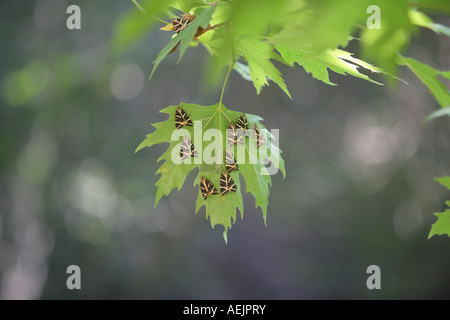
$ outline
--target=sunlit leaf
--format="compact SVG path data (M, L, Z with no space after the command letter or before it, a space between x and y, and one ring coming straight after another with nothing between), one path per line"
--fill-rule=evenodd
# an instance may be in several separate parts
M262 40L253 38L244 38L235 43L234 46L236 52L244 58L248 65L249 70L249 74L253 82L258 94L259 94L263 86L268 85L268 81L271 80L275 82L289 97L291 97L289 92L283 79L281 73L274 65L271 60L281 60L279 56L274 51L273 46Z
M160 52L157 57L153 62L153 68L150 77L151 78L159 65L174 48L180 43L180 49L179 60L180 60L189 46L194 37L197 32L199 27L205 29L209 24L213 13L215 8L213 6L208 8L200 8L196 14L198 16L183 30L178 34L173 37L170 41Z
M445 177L435 178L435 180L444 186L448 189L450 190L450 176L443 176Z
M434 235L445 235L450 236L450 209L448 209L444 212L438 213L433 214L439 219L432 225L432 227L428 236L428 238L430 238Z
M293 11L286 17L286 21L281 31L271 36L269 41L277 46L281 46L299 50L309 47L308 55L314 56L330 49L334 49L340 46L345 47L347 44L353 31L367 19L366 9L370 2L362 0L363 1L343 0L338 1L332 0L317 0L315 1L308 1L301 7Z
M434 21L429 17L422 12L415 10L409 10L409 16L411 20L412 23L418 26L430 29L437 33L443 34L447 36L450 36L450 28L446 26L440 24L434 23Z
M193 184L198 187L201 177L208 179L217 189L220 185L220 175L225 167L225 162L207 164L202 157L210 142L203 141L203 135L209 129L217 129L222 133L223 156L227 140L227 129L232 121L234 124L243 113L229 110L222 105L203 106L183 103L179 106L188 114L194 123L193 127L184 127L190 135L193 144L200 157L191 159L191 163L184 163L176 164L172 158L172 154L178 154L180 146L180 140L171 141L172 134L176 131L174 122L176 106L171 106L160 111L169 115L168 120L152 125L157 129L148 135L144 141L139 145L136 151L161 143L169 143L169 147L158 160L164 162L156 173L162 175L156 184L157 188L155 199L155 207L163 195L167 197L173 189L181 189L188 174L198 167L198 173ZM223 196L219 195L209 195L205 201L199 192L196 203L197 212L204 205L206 209L206 217L210 220L212 227L219 224L224 226L224 234L225 240L228 232L236 218L236 208L243 214L243 202L241 193L240 176L245 180L246 192L250 192L255 197L255 206L262 209L264 221L266 220L269 190L271 183L271 178L265 164L265 159L271 161L275 167L285 175L284 161L281 157L281 151L273 144L269 143L259 148L256 154L256 141L251 133L242 147L235 146L236 159L239 166L239 171L232 171L230 175L237 185L237 192L230 192ZM262 131L267 132L261 121L260 117L245 113L250 129L256 124ZM239 148L243 148L244 159L239 158ZM270 141L270 132L266 140Z
M439 71L412 58L408 58L400 55L399 59L399 63L406 65L427 87L442 107L444 108L450 105L450 94L447 88L439 78L441 76L447 79L450 79L450 71Z
M231 7L230 14L231 33L235 36L246 35L251 35L255 37L266 36L269 32L272 24L277 23L279 18L285 14L288 9L292 9L289 5L289 1L285 0L279 0L275 1L271 0L246 0L244 1L235 1Z
M362 49L362 55L363 59L370 61L381 67L389 73L396 76L398 67L396 61L398 53L403 50L407 46L416 30L417 27L411 23L408 13L408 4L406 0L380 0L375 3L379 6L381 20L380 29L370 29L366 27L363 28L360 36Z
M343 75L351 75L377 84L381 84L359 71L359 67L363 67L373 73L384 73L381 69L373 66L359 59L355 58L349 53L339 49L326 51L316 56L307 58L308 54L308 48L297 50L280 46L275 47L280 53L284 60L293 66L296 62L315 78L330 85L336 85L329 78L328 69Z

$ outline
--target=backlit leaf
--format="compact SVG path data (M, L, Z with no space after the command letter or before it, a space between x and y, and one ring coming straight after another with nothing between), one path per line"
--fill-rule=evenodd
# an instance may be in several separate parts
M178 132L175 128L175 112L178 106L171 106L160 111L169 115L167 120L153 125L156 130L148 135L144 141L139 145L136 151L164 142L169 143L169 147L157 161L164 161L156 173L161 175L156 185L157 189L155 200L155 207L163 195L169 195L173 189L181 189L188 174L195 169L199 169L194 184L198 188L201 177L205 177L218 189L220 185L220 176L225 167L225 147L227 143L227 129L231 121L234 125L242 113L229 110L222 105L203 106L183 103L179 106L188 113L194 123L194 127L186 126L179 130L185 130L190 134L190 138L198 153L199 157L191 158L191 163L183 163L176 164L171 155L178 154L180 146L180 140L171 141L172 134ZM244 179L246 187L246 192L250 192L255 198L255 206L260 207L263 213L264 222L266 222L269 190L271 183L271 175L280 170L285 175L284 161L281 157L281 152L275 144L269 143L257 148L254 134L249 134L245 144L234 146L233 149L240 171L235 170L229 173L237 186L237 192L232 191L223 196L219 195L209 195L205 201L199 191L196 203L197 212L202 206L206 206L206 216L210 221L213 228L218 224L224 226L224 238L227 239L227 233L236 219L236 208L243 216L243 204L240 177ZM223 148L221 162L208 164L203 157L211 142L205 140L204 135L209 129L218 129L221 134ZM262 124L260 117L245 113L250 128L257 125L261 132L267 135L266 141L271 141L272 136ZM268 159L273 164L274 172L270 172L265 166Z

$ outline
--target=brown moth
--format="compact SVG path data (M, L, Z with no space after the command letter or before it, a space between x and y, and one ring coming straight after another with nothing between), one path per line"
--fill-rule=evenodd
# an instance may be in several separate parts
M253 128L254 128L255 132L254 133L255 140L257 144L257 148L259 148L261 144L266 144L266 141L263 135L261 134L259 129L257 125L255 124Z
M183 137L183 140L181 144L180 154L181 160L184 160L190 156L193 157L198 157L198 153L193 144L187 137Z
M187 114L183 109L178 106L175 112L175 123L176 129L179 129L185 126L193 126L192 119L191 121L190 115Z
M223 170L220 180L220 193L222 196L226 194L231 191L235 192L237 189L237 187L234 181L231 177L226 170Z
M212 195L219 194L218 190L215 187L209 180L202 176L200 182L200 189L203 199L206 200L209 195Z
M227 148L226 150L225 159L225 167L228 173L234 170L240 171L239 170L239 168L235 158L233 154L230 149Z

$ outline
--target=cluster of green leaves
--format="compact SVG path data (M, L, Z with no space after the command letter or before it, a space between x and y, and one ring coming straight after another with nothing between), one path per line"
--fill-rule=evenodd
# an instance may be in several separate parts
M229 110L220 103L210 106L181 103L180 107L189 115L195 126L186 126L181 129L187 131L198 154L198 158L188 158L177 164L174 159L180 150L180 141L176 139L172 140L172 135L178 131L175 127L175 111L178 106L170 106L160 111L169 115L167 120L153 125L156 129L139 145L136 151L160 143L169 142L169 148L157 161L165 161L156 173L161 175L159 180L156 184L157 190L155 201L155 207L163 195L167 195L176 188L181 189L188 174L198 167L198 173L193 186L199 185L201 177L205 177L219 190L220 176L225 167L224 155L227 142L227 129L231 123L235 124L242 113ZM266 160L271 161L276 168L281 170L285 176L284 162L277 146L269 143L271 139L264 139L268 142L260 146L257 153L253 152L256 148L255 136L250 134L246 139L245 144L233 146L233 153L238 154L237 148L243 147L245 162L237 159L239 168L229 173L237 186L237 192L229 192L224 195L211 195L204 200L199 189L196 205L197 212L202 206L206 206L206 217L210 220L212 227L219 224L224 226L224 238L227 242L227 232L236 218L236 210L237 208L243 217L243 202L241 192L240 175L245 180L246 192L250 192L255 198L255 206L262 208L264 221L266 222L269 188L271 184L271 178L265 166ZM269 138L267 130L261 123L261 118L255 115L245 114L245 115L251 129L255 124ZM219 129L222 136L213 138L224 140L205 143L212 137L206 137L208 129ZM204 162L203 157L205 153L209 155L213 150L215 161L211 163ZM218 150L207 147L218 142L224 147ZM196 121L201 121L201 126L196 128Z
M208 49L212 57L210 74L216 75L231 65L246 79L252 81L258 94L264 86L268 85L270 80L274 82L290 97L289 91L275 62L292 66L297 63L316 78L331 85L328 74L328 69L341 74L347 74L377 83L358 70L359 66L365 68L372 72L383 72L380 68L376 68L360 60L353 58L351 54L343 50L335 49L339 45L348 41L348 28L343 32L345 41L335 41L340 38L330 35L329 28L319 23L315 24L324 28L319 32L327 35L327 39L317 42L311 30L304 30L305 26L312 27L312 21L317 19L317 15L309 15L310 10L318 11L322 9L310 5L304 1L282 0L276 2L268 0L249 0L245 1L219 1L216 5L204 7L204 2L197 3L198 7L193 7L191 13L197 16L193 23L169 42L158 55L153 64L152 76L162 61L177 43L181 43L179 57L181 59L198 28L214 27L198 38L198 42ZM217 82L221 77L214 76L210 79L212 83Z
M446 234L446 235L450 236L450 201L447 201L446 204L449 208L448 208L443 212L439 213L435 213L435 215L438 219L432 226L428 238L430 238L434 235L442 235ZM439 178L435 178L435 180L450 190L450 176L446 176Z
M138 3L132 0L140 8L132 10L121 18L117 25L112 44L115 51L121 52L138 39L152 30L156 22L169 18L168 24L175 18L187 13L195 15L195 19L183 30L172 37L154 60L150 77L154 75L158 67L169 54L179 54L179 61L189 47L197 47L200 43L211 55L208 82L218 85L227 69L236 71L245 79L253 82L257 94L272 80L290 97L289 91L278 66L284 64L291 67L300 66L315 78L328 84L335 85L330 79L330 71L343 75L350 75L378 84L382 80L373 77L381 73L389 83L396 82L399 67L406 66L419 78L434 96L442 108L430 115L430 119L450 114L450 95L442 80L450 78L450 71L440 71L413 58L404 56L404 52L421 28L429 29L444 36L450 36L450 29L435 22L423 12L427 11L450 15L448 0L271 0L219 0L215 1L189 0L143 0ZM175 187L181 187L185 177L192 168L180 168L172 171L180 175L170 184L158 183L157 200ZM368 12L368 8L374 5L380 9L381 29L368 29L366 23L373 12ZM358 43L363 60L345 50L350 41ZM162 141L158 133L147 136L145 147ZM196 116L212 108L221 108L221 101L217 107L207 107L203 112L194 105L186 107ZM224 220L214 220L216 216L210 222L217 221L225 226L225 233L230 224ZM167 168L168 157L161 168ZM268 205L265 198L263 212ZM162 182L164 173L160 168ZM206 214L212 217L211 210ZM267 185L266 180L261 183Z
M399 65L405 65L413 71L430 90L443 108L449 107L450 94L438 76L448 78L449 72L439 71L412 58L400 56L417 33L419 28L425 28L446 36L450 36L450 28L436 23L421 10L449 14L448 3L444 0L337 0L220 0L212 2L199 0L170 0L166 1L142 0L139 10L134 9L120 19L115 30L112 44L115 51L122 52L140 37L148 33L160 19L154 17L166 15L170 19L178 17L183 13L196 14L196 18L186 29L173 37L153 61L152 76L166 56L179 44L179 61L190 46L202 44L212 56L209 83L219 83L227 66L231 66L246 79L252 81L258 94L264 86L273 81L290 97L289 91L276 64L297 65L302 67L315 78L328 84L333 84L329 78L329 71L361 78L376 83L381 82L368 77L375 73L384 73L390 82L395 81ZM366 23L371 14L366 9L373 5L380 7L381 29L368 29ZM344 49L356 35L364 61L356 58ZM194 41L193 37L200 26L203 30L209 26L213 27ZM438 110L438 115L444 115L449 113Z

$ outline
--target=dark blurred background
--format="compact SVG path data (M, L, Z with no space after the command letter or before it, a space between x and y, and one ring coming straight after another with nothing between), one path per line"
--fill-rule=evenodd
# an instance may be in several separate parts
M393 299L450 299L450 239L444 235L427 239L434 212L443 211L449 192L432 179L450 173L449 118L441 118L425 125L421 121L439 106L424 86L407 69L401 69L400 77L410 84L398 82L396 87L378 86L363 80L331 74L335 87L316 81L300 67L294 70L279 64L293 97L292 101L273 83L257 96L252 84L233 72L223 102L228 108L261 115L267 128L280 128L280 144L286 164L287 177L273 176L266 227L251 195L244 194L244 220L238 219L228 234L228 244L224 243L221 226L212 230L203 208L195 215L197 189L193 187L194 173L190 174L182 190L162 199L154 209L157 160L168 145L157 145L134 154L135 147L153 130L149 124L167 119L158 110L182 102L210 105L217 103L220 89L202 86L209 54L201 47L189 49L181 62L176 66L177 54L167 58L150 81L151 62L170 39L167 32L152 32L122 55L114 55L109 48L116 20L129 9L137 10L130 1L8 0L0 4L0 299ZM439 69L450 69L450 44L446 38L424 29L405 53ZM76 3L81 7L82 29L69 31L66 27L66 7ZM368 290L366 268L374 264L381 267L381 290ZM81 290L68 290L66 268L74 264L81 268ZM348 48L358 56L358 42ZM449 20L434 16L442 24L450 25Z

